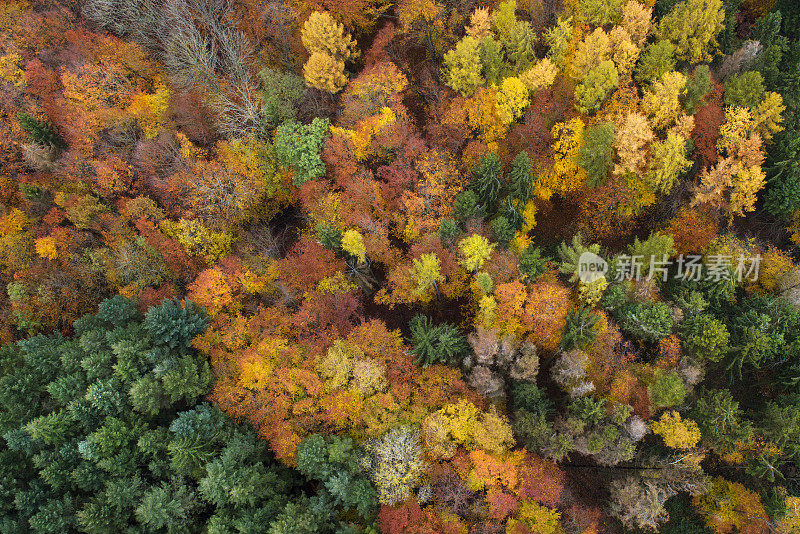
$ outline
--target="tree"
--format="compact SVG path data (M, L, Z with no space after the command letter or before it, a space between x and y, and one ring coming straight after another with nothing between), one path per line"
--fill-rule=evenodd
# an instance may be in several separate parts
M416 315L409 324L411 335L409 341L413 347L412 351L417 357L418 362L425 366L440 362L447 363L455 363L463 356L468 349L468 345L465 339L454 326L448 323L441 323L435 326L428 317L423 315Z
M658 193L669 193L674 187L681 174L691 168L693 162L686 158L686 151L687 140L680 134L670 131L665 140L654 142L651 147L652 153L651 169L647 180Z
M725 86L724 102L726 106L732 107L735 106L752 109L759 105L766 98L766 93L762 75L756 71L748 71L741 74L734 74L726 81Z
M430 301L437 290L438 284L445 281L445 277L441 273L441 262L438 256L434 253L420 255L422 256L412 259L411 276L415 286L414 292L423 303Z
M724 323L707 314L701 314L688 317L681 325L683 344L685 349L696 356L717 362L724 358L729 350L729 343L730 335Z
M575 94L578 110L582 113L587 114L597 110L608 95L619 84L619 74L613 61L605 60L589 71L581 84L576 87Z
M749 421L742 420L742 411L739 407L739 403L733 399L730 391L723 389L703 391L690 414L691 418L696 421L700 429L703 442L719 454L728 454L736 451L751 439L753 430Z
M466 36L457 43L455 48L445 54L443 67L445 81L452 89L466 96L472 95L477 87L485 82L481 75L482 67L479 52L479 41L474 37Z
M613 0L609 2L604 2L596 0L580 0L578 7L583 17L588 24L598 26L602 26L609 23L618 21L622 14L622 10L623 0Z
M473 272L481 269L486 261L491 255L495 245L490 243L485 237L475 234L473 234L462 239L459 243L459 247L462 257L461 264L469 271Z
M672 330L672 311L665 303L648 301L643 303L633 303L623 306L618 313L619 324L623 331L637 338L647 341L654 342L670 334Z
M650 427L654 433L662 437L666 446L675 449L684 450L694 448L700 440L701 436L700 430L695 422L690 419L682 420L680 414L675 411L663 413L659 420L650 423Z
M192 385L195 371L209 366L206 358L192 349L170 345L150 323L154 318L176 316L173 300L151 309L146 319L139 315L135 303L119 296L101 302L97 314L84 316L75 322L75 337L67 338L57 335L29 339L0 349L0 429L9 439L0 452L3 487L0 497L4 528L16 531L61 532L104 532L130 530L212 530L222 524L238 524L247 528L272 524L288 501L295 499L295 490L301 479L297 473L276 464L269 456L266 444L209 403L197 403L210 387L209 377L195 389ZM197 332L188 324L171 324L170 338L192 337ZM19 364L7 367L9 355Z
M355 42L350 36L346 34L343 25L339 23L327 12L314 11L308 18L303 25L301 36L304 47L312 54L317 53L326 54L343 61L356 57L358 53Z
M689 115L694 115L701 106L705 98L714 89L709 67L706 65L697 66L688 80L686 86L686 93L682 104ZM696 123L698 119L696 116Z
M643 86L651 84L661 79L665 73L674 71L676 66L675 51L674 45L669 40L661 40L647 46L639 59L635 72L635 77L638 83Z
M710 483L707 491L693 498L693 504L704 518L706 525L715 532L722 533L728 533L737 531L744 531L763 532L769 521L758 494L745 488L742 484L729 481L721 477L715 477Z
M521 116L524 110L529 105L528 89L519 78L514 77L510 77L504 79L497 94L497 105L500 118L505 124L509 124Z
M663 129L669 126L677 120L681 110L681 99L685 93L686 78L682 73L672 71L664 74L659 81L655 81L650 89L646 91L642 103L642 110L650 116L654 127Z
M610 123L603 123L586 129L580 151L580 165L586 170L589 186L594 187L602 185L605 181L612 167L614 155L613 147L616 129L615 125Z
M565 241L558 246L559 270L562 274L569 275L569 282L576 282L579 278L580 258L584 253L599 254L600 250L600 245L595 243L588 246L583 245L583 236L578 232L573 238L569 246Z
M421 482L423 471L422 449L419 432L408 427L398 427L390 430L380 438L367 445L367 449L371 454L371 469L380 504L393 506L408 499L417 485Z
M304 78L309 86L332 93L340 91L347 84L347 77L344 71L345 66L343 61L336 59L336 57L320 52L313 52L306 63L304 64L303 71Z
M611 59L611 42L607 33L601 28L597 28L579 43L575 55L574 62L572 66L572 77L577 80L583 80L591 70L595 68L605 61Z
M660 409L675 406L681 404L684 400L687 394L686 387L680 376L674 372L657 372L654 381L648 387L648 391L653 408Z
M303 69L304 76L308 85L334 93L339 91L346 83L347 79L344 73L344 62L357 57L359 53L356 47L356 43L345 32L343 25L335 21L329 13L314 11L305 22L301 34L303 43L310 56Z
M325 165L320 155L324 138L327 136L329 128L329 120L316 118L310 124L304 125L292 120L285 121L276 128L274 143L275 151L281 163L292 168L294 172L292 179L295 186L300 186L309 180L317 178L325 174Z
M656 33L656 38L668 40L674 44L676 57L680 60L685 60L691 63L710 62L716 53L718 44L716 38L722 30L725 13L722 0L686 0L677 4L673 8L659 23Z

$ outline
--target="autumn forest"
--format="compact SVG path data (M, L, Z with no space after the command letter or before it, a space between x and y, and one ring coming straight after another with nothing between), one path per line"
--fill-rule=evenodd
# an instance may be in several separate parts
M800 534L800 4L795 0L1 0L0 5L0 534L644 534Z

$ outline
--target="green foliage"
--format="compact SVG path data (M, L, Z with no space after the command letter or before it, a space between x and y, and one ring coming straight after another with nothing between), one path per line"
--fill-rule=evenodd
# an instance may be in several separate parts
M599 317L588 307L579 307L569 312L567 317L561 344L562 348L569 350L575 348L586 350L594 343L597 333L594 327Z
M508 58L513 62L515 72L518 73L528 69L536 59L536 50L537 36L529 21L518 21L513 27L513 29L507 39L503 41L506 49Z
M35 118L25 112L18 112L17 117L20 127L26 131L31 141L42 146L50 146L56 148L66 148L66 144L64 141L54 129L50 121L45 119L41 120Z
M686 84L685 93L682 98L683 107L689 115L694 115L697 111L704 98L710 93L713 88L709 66L704 64L697 67L694 71L691 77L689 77Z
M366 519L370 519L374 515L377 505L377 494L360 466L363 452L358 449L350 438L341 438L337 436L323 436L316 434L306 437L298 446L297 459L298 470L307 477L320 483L320 492L317 499L331 501L344 510L353 509Z
M412 351L421 365L426 366L437 363L456 363L465 355L469 348L467 341L454 325L447 323L433 324L429 317L421 315L417 315L410 321L409 326L411 335L408 341L412 344Z
M442 243L448 246L452 245L454 243L460 232L459 226L455 220L451 218L447 218L441 221L439 232L439 236Z
M628 334L643 341L654 342L670 334L672 330L672 311L669 306L661 302L646 301L627 304L618 309L617 315L621 329Z
M657 373L653 382L648 387L649 394L651 403L655 409L660 409L675 406L681 404L685 399L687 394L686 387L683 381L677 373L673 371L665 372L662 371Z
M504 59L503 48L501 43L491 37L487 36L480 41L478 52L482 69L483 76L488 83L496 84L501 81L501 74L505 66Z
M675 52L675 47L669 40L660 40L647 46L642 53L635 69L635 76L636 80L640 85L645 86L653 83L661 79L664 74L675 70L676 63Z
M702 441L719 454L726 454L735 451L743 443L747 443L753 432L751 423L742 419L743 414L738 402L734 400L730 392L725 389L713 389L702 392L690 414L691 419L697 422L702 434Z
M569 246L566 242L562 242L557 249L557 253L559 261L559 271L564 274L569 276L570 283L578 280L579 276L579 261L580 257L583 253L588 252L595 254L599 254L600 248L600 244L594 244L587 246L583 245L583 240L582 235L578 232L573 238Z
M676 252L673 237L669 234L663 234L659 232L652 232L646 240L640 241L637 236L631 245L629 245L629 253L632 258L638 256L642 263L642 276L649 276L652 272L652 277L658 279L663 279L663 274L654 272L654 269L663 268L667 265L663 263L659 266L658 262L663 262L664 259L673 256Z
M297 110L297 102L305 92L305 85L302 77L295 74L266 67L259 72L263 89L262 98L264 102L262 114L266 123L275 126L283 122L296 119Z
M496 242L504 246L507 246L509 242L514 236L516 231L506 216L499 216L491 222L492 239Z
M724 323L708 314L701 314L688 317L681 325L680 330L685 350L690 353L702 358L717 362L724 358L729 350L730 335Z
M727 81L725 85L724 101L726 106L735 106L753 109L764 100L766 93L761 73L756 71L748 71L741 74L733 74Z
M294 171L293 184L298 187L310 180L318 178L325 174L325 165L321 158L321 153L323 142L329 131L329 120L316 118L309 124L304 125L292 119L284 121L276 128L274 136L274 148L280 162Z
M162 345L169 349L176 349L182 353L191 347L191 339L205 331L208 323L207 316L204 310L191 301L184 307L176 300L166 300L159 306L150 308L145 315L144 326L157 345Z
M299 486L297 474L272 462L266 443L209 404L193 404L210 390L210 373L207 361L190 348L191 337L206 328L204 312L191 304L184 308L169 299L142 318L133 303L119 296L100 303L98 314L86 316L75 322L75 339L39 336L0 349L0 428L5 438L0 447L0 507L2 532L82 532L102 534L110 532L215 532L220 525L235 525L247 532L263 531L278 519ZM155 400L135 399L138 383L153 388ZM315 532L334 532L327 518ZM320 510L320 517L335 511L336 502L327 502L329 508ZM149 409L135 411L144 403ZM163 327L171 323L174 333Z
M605 60L590 70L581 84L577 86L575 90L576 106L579 111L584 114L588 114L598 110L603 102L610 93L619 83L619 73L613 61Z
M454 213L457 219L461 222L480 215L480 212L478 208L478 198L475 192L471 190L464 190L457 195L454 201Z
M499 201L501 188L502 163L496 153L491 152L482 156L480 162L473 170L473 179L471 185L471 189L475 192L477 203L477 210L483 216L488 216L496 212Z
M579 155L579 163L586 171L589 185L594 188L604 184L613 163L614 153L615 126L610 123L602 123L586 129L584 135Z
M552 259L546 256L543 256L540 249L531 243L520 255L519 268L525 282L528 283L534 283L543 274L547 271L548 262Z

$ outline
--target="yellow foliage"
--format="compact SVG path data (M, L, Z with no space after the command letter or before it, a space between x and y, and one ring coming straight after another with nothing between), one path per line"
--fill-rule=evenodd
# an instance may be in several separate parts
M519 76L520 81L532 92L543 88L551 87L558 73L558 67L547 57L537 62L537 63Z
M661 436L667 446L674 449L679 449L683 450L690 449L697 445L701 437L701 433L696 422L692 420L682 420L680 414L674 410L663 414L658 421L651 422L650 426L654 433Z
M131 103L126 110L134 116L148 139L154 138L158 133L167 128L168 124L167 113L171 92L166 86L159 84L155 93L150 94L138 93L133 96Z
M645 92L642 104L642 110L651 117L653 126L663 129L668 127L676 121L680 115L682 109L680 99L685 94L687 77L679 72L673 71L663 74L661 80L657 81Z
M485 262L491 255L495 245L491 243L484 237L477 234L473 234L459 241L459 248L462 257L461 264L469 271L473 272L482 268Z
M235 238L228 232L219 232L210 230L200 222L195 220L180 219L177 223L169 220L164 220L159 225L164 232L176 238L189 254L201 257L209 265L215 264L223 257L229 254Z
M343 232L341 242L343 250L354 257L358 258L359 262L364 262L366 258L366 249L364 244L363 237L356 229L349 229Z
M304 23L301 33L303 45L312 55L316 53L327 55L342 62L358 55L358 51L354 40L346 33L342 24L337 22L328 12L314 11Z
M493 296L483 296L479 302L479 307L476 319L476 326L480 326L488 328L492 326L496 319L495 311L497 307L497 302Z
M322 90L335 93L342 89L347 83L347 77L344 71L345 68L344 61L340 60L335 57L323 52L313 52L303 67L303 75L307 85Z
M513 77L504 79L496 95L497 101L498 114L501 120L505 124L509 124L521 116L526 107L529 105L528 89L519 78Z
M785 514L778 524L779 531L783 534L800 534L800 497L794 496L790 496L785 499Z
M506 534L513 534L519 531L515 528L519 524L529 529L529 531L538 534L560 534L563 530L560 520L561 513L556 510L548 508L535 502L521 503L517 519L509 519L507 523Z
M35 240L35 248L36 252L40 257L51 260L58 258L58 253L56 245L56 241L53 237L47 236Z
M20 67L23 58L17 53L9 53L0 57L0 78L11 83L16 87L20 88L25 86L25 76L24 72Z
M783 98L779 93L773 92L768 92L765 99L757 106L752 110L753 114L753 118L756 124L755 132L760 135L763 140L767 142L777 133L784 129L781 123L783 119L782 114L786 109L783 103Z
M319 283L317 289L320 292L324 294L330 293L331 294L336 294L347 293L356 290L357 286L353 283L349 281L341 271L337 271L333 276L324 278Z
M579 152L583 137L584 123L581 119L576 117L566 122L561 122L554 125L551 131L555 140L553 144L554 158L554 163L549 172L545 173L535 187L534 196L544 199L549 199L552 194L562 195L580 188L586 180L586 172L577 163Z

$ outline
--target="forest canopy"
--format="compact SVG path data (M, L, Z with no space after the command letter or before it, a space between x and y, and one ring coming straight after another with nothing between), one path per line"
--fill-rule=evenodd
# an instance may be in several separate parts
M0 4L0 534L42 533L385 534L800 533L800 222L800 8L794 0L138 0L10 0Z

